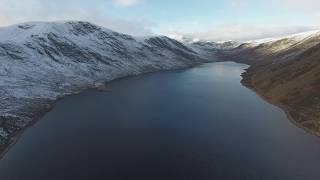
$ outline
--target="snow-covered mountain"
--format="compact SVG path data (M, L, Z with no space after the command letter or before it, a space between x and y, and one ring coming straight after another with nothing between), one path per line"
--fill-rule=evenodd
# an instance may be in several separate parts
M232 40L220 41L205 40L190 36L186 36L179 34L171 34L170 37L188 46L196 48L199 48L203 50L203 48L208 49L214 50L231 49L238 47L240 44L241 43Z
M100 86L106 82L117 78L149 72L161 70L182 68L210 61L214 61L214 56L204 56L199 53L201 47L190 47L167 37L141 37L137 38L127 35L118 33L102 27L86 22L37 22L27 23L6 27L0 28L0 98L2 103L0 105L0 143L5 144L11 135L32 122L35 116L39 115L39 110L44 110L50 100L54 100L60 97L78 92L88 88Z
M208 41L200 41L188 43L186 43L186 45L199 54L201 54L201 56L207 59L219 59L219 52L225 50L231 50L239 46L239 43L234 41L230 41L222 41L218 42Z

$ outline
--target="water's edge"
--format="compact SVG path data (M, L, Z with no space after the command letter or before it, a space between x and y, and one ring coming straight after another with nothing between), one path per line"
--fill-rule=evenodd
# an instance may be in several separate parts
M282 103L273 101L271 100L258 90L251 81L251 76L245 73L249 70L247 68L244 73L240 76L242 77L241 84L253 92L263 100L274 106L279 108L286 114L287 118L292 124L301 129L305 132L312 135L319 137L320 137L320 134L309 129L297 122L295 118L291 115L289 107Z
M306 132L291 121L284 108L263 97L262 93L251 88L242 83L245 79L243 74L249 66L245 64L229 62L223 62L202 64L196 67L179 69L174 71L160 72L120 79L107 83L103 87L87 89L78 94L61 97L59 100L50 102L50 109L45 109L44 116L38 116L28 128L22 129L15 137L15 141L8 146L1 161L0 169L1 179L55 179L61 177L83 179L98 177L102 179L123 179L123 177L135 177L139 179L165 179L171 177L177 179L222 179L272 179L293 180L308 179L318 180L320 174L316 167L319 167L320 157L318 153L320 149L319 138ZM42 103L36 100L32 103L35 108Z
M76 92L62 96L53 101L51 100L46 101L39 109L32 109L32 111L35 111L37 115L31 118L33 119L29 125L24 128L21 129L16 133L11 136L11 141L7 144L4 147L0 148L0 160L5 156L8 151L18 142L23 133L35 124L40 120L49 112L55 107L56 102L62 99L77 95L91 89L94 89L102 91L107 91L108 89L108 83L119 80L131 77L138 76L143 76L152 73L156 73L161 72L178 70L187 69L198 66L204 64L202 63L196 63L198 64L191 65L187 67L170 69L171 70L160 70L152 72L145 72L141 74L136 75L132 75L124 77L120 77L115 79L111 81L107 81L103 84L102 84L98 87L89 87L85 89L82 89ZM264 101L267 102L272 105L281 109L286 115L288 120L290 121L296 126L304 130L308 133L315 135L315 134L298 124L291 116L289 112L285 106L281 104L277 103L271 101L262 94L257 91L256 90L250 83L250 76L245 76L242 74L241 84L245 87L252 91ZM237 63L239 62L231 61L222 61L225 62L233 62ZM245 69L245 73L248 69ZM216 62L210 62L213 63L218 63Z
M34 115L31 117L32 121L25 127L10 135L10 139L8 143L2 146L2 148L0 144L0 161L20 139L24 132L35 124L40 120L49 112L55 107L56 102L68 97L80 94L86 91L94 89L102 91L107 91L108 89L107 85L112 82L115 81L132 77L138 76L142 76L147 75L153 73L165 72L170 71L180 70L192 68L207 63L194 63L196 64L189 65L185 67L176 67L171 69L167 69L150 71L143 72L139 74L134 75L130 75L116 78L110 81L106 81L102 84L99 84L99 86L91 87L84 88L70 94L66 94L58 97L54 100L49 100L42 102L42 104L37 108L31 109L30 114ZM218 63L216 62L206 62L209 63Z

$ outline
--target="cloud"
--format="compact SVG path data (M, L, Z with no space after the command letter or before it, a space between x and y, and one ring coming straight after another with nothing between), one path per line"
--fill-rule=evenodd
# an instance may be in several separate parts
M320 6L320 1L318 0L283 0L279 2L281 2L286 6L290 8L295 8L297 10L302 10L308 13L310 13L319 12Z
M130 6L138 4L140 1L141 0L115 0L115 3L122 6Z
M164 32L168 36L174 38L178 40L181 40L185 38L191 40L203 40L218 41L233 40L241 42L245 41L265 38L272 37L276 37L308 31L316 29L319 29L319 27L299 26L265 26L243 25L223 25L225 26L220 26L206 31L198 32L186 33L174 31Z
M250 7L257 6L257 8L272 8L272 7L284 9L285 10L304 11L304 13L311 14L315 12L315 11L319 12L320 6L320 1L318 0L258 0L260 1L252 0L223 0L224 4L228 7L233 7L236 9L244 9Z
M231 39L241 41L283 35L310 30L316 28L308 26L313 24L320 25L320 10L320 0L263 0L259 1L253 0L220 0L224 3L223 8L224 15L220 17L212 17L212 22L202 21L202 17L192 17L188 14L176 15L176 13L170 12L174 14L174 18L161 19L161 13L157 14L157 22L153 22L152 18L157 12L139 12L137 16L132 16L131 7L139 4L137 8L153 1L141 0L37 0L0 0L0 26L8 25L18 23L32 21L78 20L89 21L106 27L119 32L134 35L145 35L160 34L173 36L181 38L185 36L198 39L211 40L226 40ZM275 8L278 8L277 12L281 14L283 9L283 16L272 17ZM263 12L256 17L252 13L260 12ZM173 19L182 19L179 21ZM144 15L147 19L142 18ZM306 26L298 26L302 24ZM169 3L164 1L163 3ZM232 18L227 17L232 16Z
M213 18L212 21L215 25L210 24L210 22L206 24L199 24L180 27L181 23L171 25L165 28L161 29L161 33L178 40L185 39L221 41L228 40L245 41L273 37L278 37L318 29L320 29L320 21L315 18L320 19L320 0L239 0L223 0L223 10L227 18L230 13L235 17L231 19L226 19L227 23ZM279 15L280 16L275 16L275 12ZM190 32L189 29L193 29Z
M0 26L4 26L22 22L35 21L46 21L69 20L76 20L89 21L116 31L133 35L152 35L152 29L156 24L147 20L132 17L128 18L119 18L108 14L109 7L113 5L113 0L106 1L96 0L92 0L88 1L84 0L54 0L56 1L48 0L0 0ZM122 0L121 2L128 5L131 3L137 2L136 0L126 1Z

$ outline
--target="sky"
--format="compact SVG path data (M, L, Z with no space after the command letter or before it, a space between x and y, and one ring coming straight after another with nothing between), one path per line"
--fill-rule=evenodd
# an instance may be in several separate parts
M243 41L284 35L317 29L320 29L320 0L0 0L0 26L5 26L18 23L33 21L43 21L76 20L89 21L116 31L132 35L140 36L155 35L164 35L178 39L185 37L194 39L218 41L230 40Z

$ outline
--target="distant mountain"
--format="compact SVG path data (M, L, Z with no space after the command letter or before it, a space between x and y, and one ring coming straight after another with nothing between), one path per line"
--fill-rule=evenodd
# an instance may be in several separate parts
M251 64L255 64L261 60L264 60L268 58L272 59L276 61L288 59L297 56L302 53L306 50L318 44L320 37L320 31L309 31L311 32L306 32L283 37L262 39L259 40L249 41L241 44L237 47L229 52L226 52L229 58L235 59L238 61L247 62Z
M161 70L183 68L195 65L201 63L215 60L213 54L204 56L198 53L208 51L199 49L202 47L193 47L187 46L173 39L166 37L134 37L127 35L118 33L102 27L86 22L72 21L74 22L33 22L0 28L0 96L1 100L0 109L0 149L2 144L6 144L15 133L21 129L27 126L33 121L35 116L39 116L49 107L48 103L53 100L66 95L76 93L88 88L102 86L105 82L122 77Z
M191 43L191 46L197 46L209 48L214 49L233 49L239 46L239 43L235 41L230 40L228 41L221 41L217 42L209 41L199 41Z
M186 45L186 46L197 47L209 49L213 50L222 49L232 49L237 47L241 44L240 43L232 40L222 41L217 41L203 40L196 38L180 35L176 35L172 38L175 39L180 42Z

